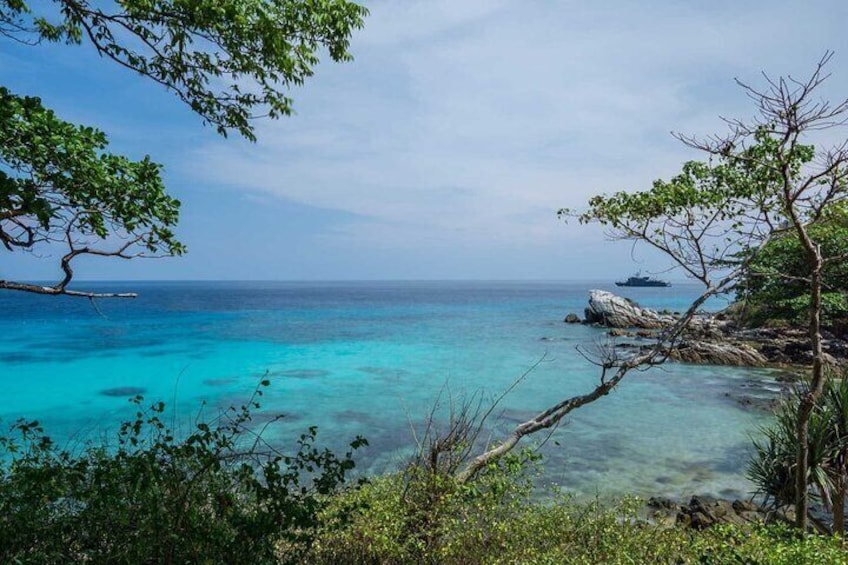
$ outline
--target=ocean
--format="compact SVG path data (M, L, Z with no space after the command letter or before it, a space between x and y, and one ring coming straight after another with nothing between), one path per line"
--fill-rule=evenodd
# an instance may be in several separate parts
M373 474L396 470L407 461L434 405L437 419L465 401L492 401L533 365L534 369L500 404L486 433L495 441L520 421L563 398L590 390L599 378L598 368L583 356L608 338L602 329L562 322L568 312L582 313L591 288L613 290L652 308L682 310L698 293L697 285L682 283L669 288L617 289L609 283L573 282L124 282L79 284L82 289L139 292L137 300L89 300L0 292L0 429L23 417L39 420L60 444L74 449L88 441L107 441L136 409L127 400L139 392L147 402L164 401L177 428L186 429L196 418L214 418L223 408L244 403L263 378L271 381L262 399L261 415L285 414L282 420L265 431L268 440L284 447L311 425L317 426L321 444L340 451L358 434L371 443L356 455L358 472ZM667 364L650 370L632 372L612 394L573 413L542 448L543 480L579 497L624 495L687 497L693 493L744 497L754 488L743 476L752 436L770 417L740 405L739 395L769 395L778 390L773 370Z

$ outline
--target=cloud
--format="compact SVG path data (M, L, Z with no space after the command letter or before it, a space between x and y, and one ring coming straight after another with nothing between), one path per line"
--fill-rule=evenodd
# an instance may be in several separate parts
M825 49L847 46L835 14L848 15L841 3L816 1L800 7L792 2L716 3L705 5L617 2L598 4L584 2L550 3L507 1L461 1L372 2L366 28L354 39L355 62L345 66L322 66L313 81L295 94L298 116L283 121L259 123L257 144L214 140L196 148L186 161L186 173L202 181L280 197L309 206L344 211L358 218L324 235L365 245L409 250L444 247L449 254L537 245L560 246L566 232L554 215L560 206L580 207L592 193L646 187L652 179L673 174L683 160L699 157L670 138L669 130L707 133L721 129L717 114L748 115L752 109L731 80L735 76L757 81L759 69L805 74ZM836 85L845 93L848 76L841 76Z

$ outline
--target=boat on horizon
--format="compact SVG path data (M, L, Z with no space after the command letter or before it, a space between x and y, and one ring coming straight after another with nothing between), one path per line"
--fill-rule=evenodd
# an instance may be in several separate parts
M655 279L649 276L642 276L640 272L637 272L636 274L630 277L625 281L616 281L615 284L620 287L671 287L671 282Z

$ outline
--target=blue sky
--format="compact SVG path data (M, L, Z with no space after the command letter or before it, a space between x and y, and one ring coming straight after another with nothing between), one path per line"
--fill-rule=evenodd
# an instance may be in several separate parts
M555 218L558 207L580 208L595 193L647 188L653 179L673 175L683 161L701 157L672 138L670 131L698 134L723 131L719 116L747 117L754 110L732 79L758 83L761 73L807 75L826 49L836 50L824 94L835 99L848 96L848 3L842 1L584 2L404 0L366 2L372 13L351 43L356 61L342 65L322 63L308 84L293 91L297 116L257 123L258 143L222 138L162 88L98 58L90 48L59 46L24 47L0 42L1 82L18 94L38 95L64 119L96 126L109 134L113 150L138 158L148 154L164 165L169 192L184 202L178 234L190 250L183 258L132 261L90 260L77 268L79 279L602 279L619 277L637 269L657 272L668 266L660 257L624 242L609 242L599 228L565 224ZM56 276L54 260L4 253L0 278L49 279Z

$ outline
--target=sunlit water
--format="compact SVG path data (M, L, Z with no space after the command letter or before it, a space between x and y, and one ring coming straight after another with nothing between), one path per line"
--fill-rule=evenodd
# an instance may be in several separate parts
M436 399L459 401L477 394L495 398L540 358L545 358L499 406L493 438L522 419L564 397L588 391L598 381L598 369L577 352L578 345L589 349L606 335L601 329L562 323L567 312L582 312L590 288L610 288L609 283L386 282L382 283L191 283L100 283L92 288L139 291L137 300L100 300L96 309L85 300L0 293L0 414L4 427L19 417L38 418L54 437L69 444L113 435L119 422L134 413L127 399L139 391L150 401L160 399L175 407L183 427L206 401L205 415L214 416L221 407L242 403L265 375L272 382L262 400L264 414L285 413L283 421L266 431L268 439L283 444L314 423L324 444L339 449L357 434L368 438L371 446L358 454L358 468L372 474L398 468L414 446L412 426L420 430ZM774 387L774 373L760 370L670 364L628 376L616 392L575 412L543 448L545 479L579 496L624 494L686 496L697 492L739 497L753 488L742 476L752 435L768 416L745 409L734 398L741 390L766 395ZM681 310L698 292L692 284L670 288L617 290L646 306Z

